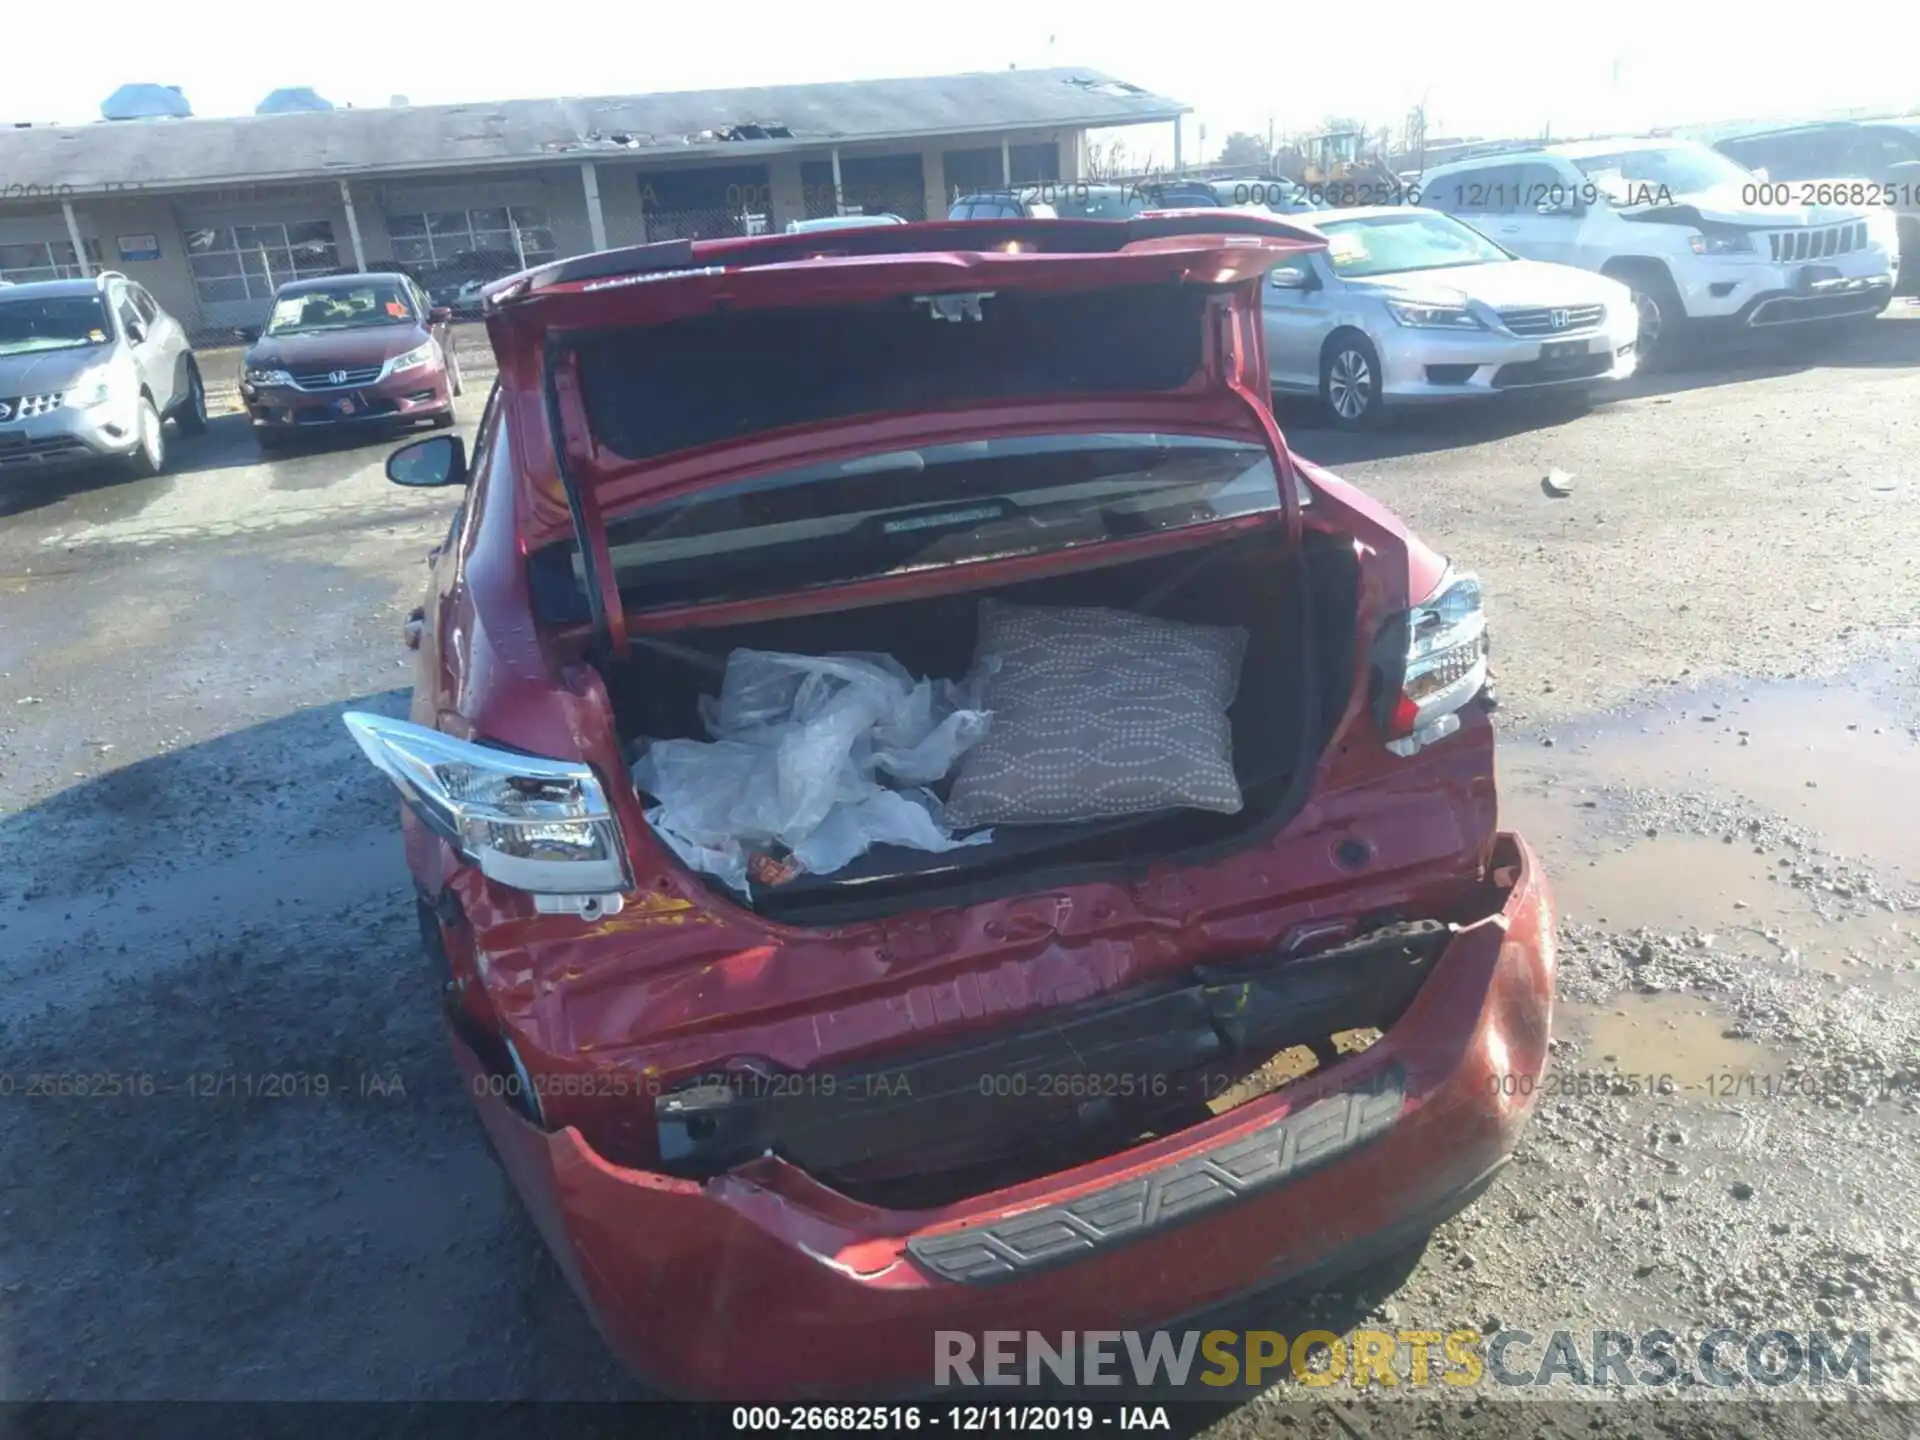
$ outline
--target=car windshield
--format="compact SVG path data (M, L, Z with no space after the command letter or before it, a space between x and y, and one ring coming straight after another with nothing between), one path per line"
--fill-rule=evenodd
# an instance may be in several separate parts
M0 356L102 345L111 343L112 330L103 304L97 295L85 294L68 296L0 298Z
M1726 157L1703 146L1679 145L1663 147L1639 148L1583 158L1574 161L1580 171L1604 191L1615 193L1625 190L1640 196L1650 190L1674 195L1695 193L1719 186L1748 183L1753 179L1752 172Z
M1328 260L1338 275L1353 278L1482 264L1512 259L1510 253L1462 223L1440 214L1413 212L1325 223L1318 227L1328 240Z
M418 323L416 314L403 289L394 282L362 282L278 297L264 333L275 336L376 326L394 326Z
M707 491L609 523L610 554L624 600L638 609L745 598L918 570L1029 554L1154 533L1280 509L1280 493L1271 457L1260 445L1203 437L1141 433L1065 433L939 445L799 468ZM578 556L570 554L579 587Z

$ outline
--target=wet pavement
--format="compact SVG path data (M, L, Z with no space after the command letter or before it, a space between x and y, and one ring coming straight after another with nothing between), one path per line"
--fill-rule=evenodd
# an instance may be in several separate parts
M385 485L383 443L352 443L262 464L243 429L223 418L159 481L0 488L0 1175L0 1397L591 1398L639 1393L614 1367L489 1158L444 1049L408 905L390 790L365 766L337 720L344 707L403 710L410 669L399 636L454 498ZM1911 470L1920 327L1902 319L1855 368L1713 375L1564 423L1448 419L1372 442L1299 433L1488 581L1503 691L1502 807L1539 847L1564 907L1554 1081L1509 1173L1401 1269L1312 1301L1334 1327L1786 1329L1871 1337L1874 1394L1920 1397L1920 1145L1920 738L1920 658L1911 599L1920 519L1873 488ZM1287 1384L1221 1423L1222 1434L1396 1434L1377 1397L1291 1413ZM1572 499L1543 498L1537 476L1551 462L1581 478ZM1463 1424L1470 1396L1426 1390L1434 1411ZM1258 1317L1292 1334L1303 1319L1277 1302ZM1579 1413L1555 1432L1619 1434Z

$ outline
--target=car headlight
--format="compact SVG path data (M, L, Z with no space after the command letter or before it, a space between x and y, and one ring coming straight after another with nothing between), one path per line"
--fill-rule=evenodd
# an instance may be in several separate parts
M1389 299L1386 303L1388 311L1399 324L1410 327L1484 330L1486 326L1461 303L1429 302Z
M435 360L435 344L429 342L393 358L386 363L385 369L387 374L394 374L428 365Z
M247 383L263 387L288 387L293 385L292 375L284 369L258 369L250 368L245 371L244 377Z
M65 392L62 402L67 407L79 409L93 409L109 403L112 397L111 384L105 372L91 372L78 376Z
M1744 233L1734 232L1695 233L1689 237L1690 250L1697 255L1725 255L1753 253L1752 237Z

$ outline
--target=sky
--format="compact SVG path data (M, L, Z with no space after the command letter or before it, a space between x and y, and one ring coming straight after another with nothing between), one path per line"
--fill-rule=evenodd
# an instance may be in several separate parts
M304 8L276 21L274 6L200 8L192 25L150 0L101 0L88 7L88 30L117 37L80 66L7 66L0 73L0 120L89 121L115 85L136 80L181 86L198 115L247 113L273 87L311 85L337 104L383 105L399 94L418 104L564 95L617 94L1067 65L1092 67L1194 106L1183 136L1187 158L1215 152L1229 130L1308 132L1326 115L1350 115L1397 130L1412 105L1426 104L1429 136L1576 134L1738 118L1788 117L1867 105L1920 112L1920 4L1864 0L1840 24L1812 24L1803 10L1667 0L1613 0L1602 10L1503 0L1221 7L1217 19L1199 7L1071 0L977 0L965 6L913 7L905 4L650 6L627 0L571 0L550 10L485 0L394 14L391 26L367 13L337 28Z

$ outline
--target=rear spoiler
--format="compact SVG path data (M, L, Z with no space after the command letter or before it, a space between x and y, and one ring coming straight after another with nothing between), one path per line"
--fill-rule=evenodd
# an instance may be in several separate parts
M1314 229L1273 215L1222 208L1157 211L1122 221L1012 218L995 220L940 221L795 235L772 235L705 241L675 239L591 253L557 261L498 280L481 290L483 307L489 314L553 290L647 283L724 267L731 270L797 262L826 255L844 257L1005 250L1057 254L1111 254L1146 241L1203 235L1246 235L1288 240L1320 249L1326 238Z

